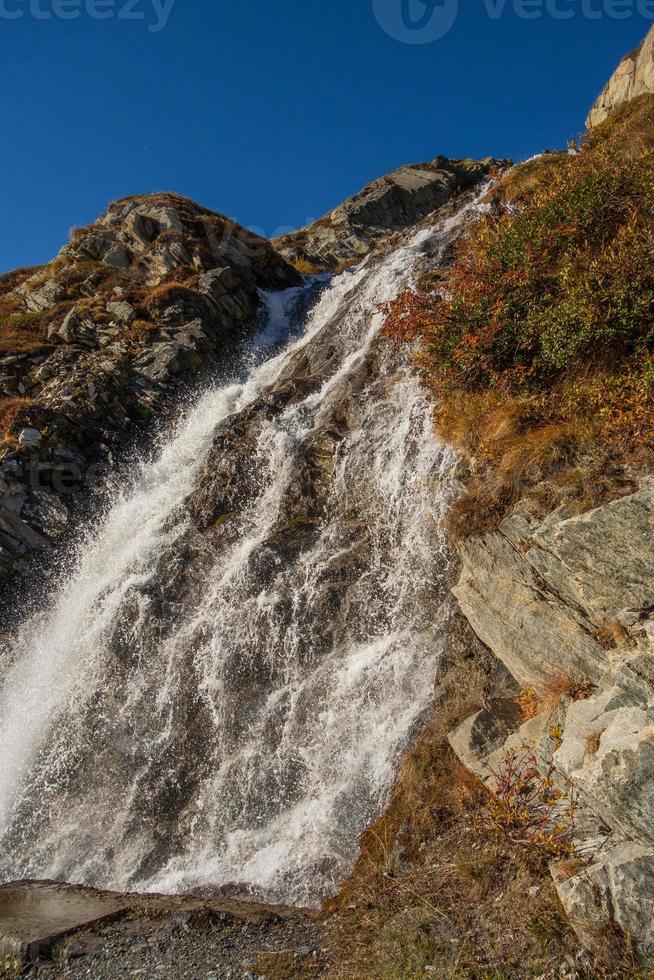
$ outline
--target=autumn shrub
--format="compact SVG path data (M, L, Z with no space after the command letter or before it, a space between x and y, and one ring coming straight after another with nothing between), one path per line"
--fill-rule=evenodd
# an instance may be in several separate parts
M551 678L546 686L543 699L546 707L552 710L564 700L579 701L588 699L596 688L588 677L574 677L565 672L561 672Z
M521 711L524 720L528 721L537 716L542 707L542 700L533 689L529 688L521 691L516 699Z
M482 465L469 487L470 502L481 516L476 524L468 520L472 506L460 508L458 533L484 529L484 514L495 524L526 489L577 466L576 496L583 496L580 485L592 483L608 456L621 465L635 452L651 464L654 447L654 263L654 96L642 96L584 138L574 153L551 155L545 165L526 164L529 179L521 185L519 168L503 180L518 183L519 205L503 203L500 180L497 206L474 222L460 240L445 282L403 294L385 308L388 332L399 341L419 342L417 362L423 378L436 394L438 421L442 433Z
M489 796L486 807L478 819L482 835L508 840L511 844L523 848L539 863L570 857L574 852L575 816L576 801L573 795L562 790L554 780L555 767L552 763L546 772L541 771L532 747L527 745L520 749L506 750L500 766L492 772L495 784L493 794Z

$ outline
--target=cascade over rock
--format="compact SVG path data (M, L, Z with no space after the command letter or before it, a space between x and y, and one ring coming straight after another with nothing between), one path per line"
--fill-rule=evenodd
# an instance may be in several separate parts
M313 904L336 889L356 858L359 835L384 806L400 757L432 698L432 685L451 608L447 582L449 554L441 521L453 488L451 473L456 456L433 435L431 406L400 351L380 333L384 320L378 305L409 286L428 256L438 265L478 204L468 195L384 255L372 256L356 270L264 296L268 314L259 332L242 349L232 379L207 389L152 461L143 464L133 484L120 492L55 589L48 605L0 645L0 871L4 877L53 878L111 888L165 891L228 885L268 899Z

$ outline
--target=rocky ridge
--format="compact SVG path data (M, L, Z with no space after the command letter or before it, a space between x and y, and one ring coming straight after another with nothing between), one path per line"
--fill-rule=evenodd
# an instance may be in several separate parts
M272 244L291 262L308 271L333 270L356 264L378 244L393 234L405 230L459 194L476 185L492 171L506 166L508 161L486 160L455 160L439 156L430 162L403 166L372 182L351 198L308 227L275 239Z
M102 483L103 476L115 466L117 452L151 420L170 407L176 387L220 364L256 323L260 302L259 292L298 284L299 276L267 242L230 221L174 194L156 194L115 203L92 225L76 231L54 261L42 268L6 274L0 281L0 416L5 440L0 447L0 576L24 569L30 555L63 538L71 526L70 513L80 497Z
M634 51L625 56L609 80L594 104L587 119L587 128L592 128L600 124L614 111L622 105L641 95L654 92L654 27L652 27L641 45Z

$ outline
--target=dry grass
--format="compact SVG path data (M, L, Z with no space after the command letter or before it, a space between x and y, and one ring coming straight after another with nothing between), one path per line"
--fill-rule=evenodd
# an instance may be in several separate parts
M0 399L0 435L5 435L35 402L29 399L16 397Z
M176 300L188 298L196 298L200 295L185 282L175 280L166 282L156 287L149 292L143 301L143 305L148 308L162 308L175 302Z
M585 755L591 757L595 757L599 751L601 740L602 732L592 731L587 734L585 738Z
M40 313L14 312L0 306L0 353L5 354L34 351L47 346L44 315Z
M627 649L633 646L633 642L624 626L617 621L610 621L601 626L595 634L595 638L600 645L606 650Z
M528 721L537 716L542 708L542 701L538 694L532 689L523 689L516 700L521 710L524 720Z
M320 266L304 258L297 258L291 262L296 271L303 275L307 276L316 274L322 271Z
M159 329L158 324L148 320L136 318L124 332L122 336L126 339L134 341L143 341L148 339L155 332Z
M547 153L532 160L527 161L511 170L500 179L493 189L492 197L504 204L518 204L531 196L541 187L543 182L559 165L565 154L561 153Z
M585 700L591 696L594 689L592 682L587 678L575 678L564 672L550 678L545 688L542 696L543 706L551 712L564 700L576 701Z

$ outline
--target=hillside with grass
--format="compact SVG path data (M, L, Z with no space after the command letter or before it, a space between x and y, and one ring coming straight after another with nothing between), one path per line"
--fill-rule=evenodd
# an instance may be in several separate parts
M448 529L460 562L454 593L463 617L453 621L449 668L437 678L437 700L421 742L407 760L388 813L363 840L362 857L344 892L346 960L364 976L418 976L424 969L445 977L520 976L524 963L544 977L556 976L563 955L575 977L650 977L654 894L651 630L654 514L654 95L644 94L616 108L609 117L561 152L545 154L494 176L485 197L486 212L473 217L445 266L425 263L415 286L384 306L388 338L407 351L432 398L436 433L460 451L458 498L449 512ZM571 926L586 952L575 949Z
M420 290L402 294L387 310L387 331L399 341L419 342L416 365L436 400L436 423L441 436L459 447L471 464L465 493L451 514L450 527L456 537L494 528L524 494L540 501L544 512L569 501L577 514L634 489L639 475L654 465L654 95L644 95L624 106L565 153L548 154L519 166L494 184L490 213L472 226L459 244L452 267L443 275L422 277Z

